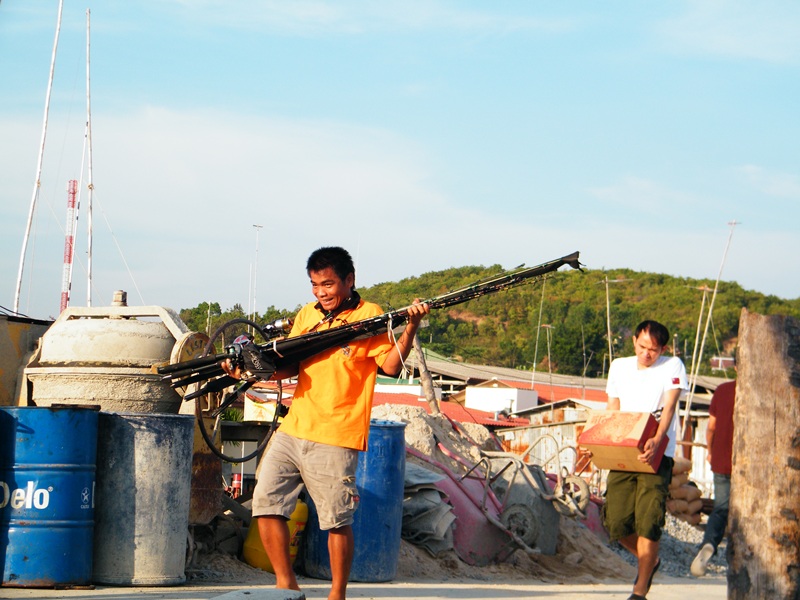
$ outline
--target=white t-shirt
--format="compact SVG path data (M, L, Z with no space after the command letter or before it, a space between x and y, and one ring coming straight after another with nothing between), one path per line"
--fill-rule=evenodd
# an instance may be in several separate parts
M679 358L672 356L668 357L662 355L649 368L639 369L636 356L615 359L610 366L606 390L608 396L619 398L621 411L632 412L653 412L662 407L665 391L677 389L686 390L688 386L684 364ZM678 434L678 406L675 412L667 434L670 439L664 455L674 457Z

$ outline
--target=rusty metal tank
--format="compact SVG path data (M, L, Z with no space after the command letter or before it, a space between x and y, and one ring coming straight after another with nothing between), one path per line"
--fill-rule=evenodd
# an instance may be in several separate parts
M18 403L45 406L59 404L96 405L109 412L165 413L178 414L183 399L155 370L156 366L199 356L208 337L189 330L173 310L157 306L126 306L123 292L118 292L115 305L103 307L73 307L65 309L43 336L39 348L22 373L26 385L20 386L22 397Z
M0 314L0 406L14 406L19 393L18 386L23 368L27 364L38 345L40 339L52 323L52 321L43 320Z

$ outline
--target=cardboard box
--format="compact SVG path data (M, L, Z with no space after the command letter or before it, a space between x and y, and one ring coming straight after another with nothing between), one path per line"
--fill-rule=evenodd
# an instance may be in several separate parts
M665 436L650 463L644 463L638 460L638 456L643 452L645 442L654 436L658 428L658 423L650 413L611 411L593 411L588 418L586 425L578 440L578 445L592 452L592 461L597 468L615 470L650 473L656 473L668 443L668 437Z

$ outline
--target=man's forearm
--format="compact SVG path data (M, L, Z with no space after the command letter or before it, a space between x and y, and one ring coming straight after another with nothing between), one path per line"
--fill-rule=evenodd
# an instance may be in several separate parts
M408 357L413 346L413 341L419 326L410 322L405 328L403 332L396 342L396 351L391 352L383 364L381 368L387 375L393 376L398 374L402 368L404 362Z
M658 429L655 436L659 442L667 433L677 409L678 400L680 395L680 389L667 391L668 396L663 408Z

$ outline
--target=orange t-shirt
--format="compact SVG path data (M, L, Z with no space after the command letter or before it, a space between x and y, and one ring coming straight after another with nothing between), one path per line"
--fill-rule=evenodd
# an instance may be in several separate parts
M377 370L394 347L384 332L369 338L350 342L345 345L327 350L300 363L297 384L289 412L282 422L279 430L298 438L362 451L366 450ZM341 312L331 324L324 324L317 329L323 330L383 314L379 306L362 300L356 308ZM324 314L311 303L303 307L297 315L289 338L308 332L322 320Z

